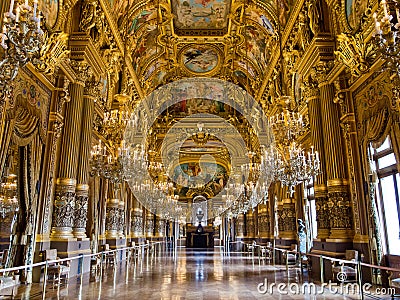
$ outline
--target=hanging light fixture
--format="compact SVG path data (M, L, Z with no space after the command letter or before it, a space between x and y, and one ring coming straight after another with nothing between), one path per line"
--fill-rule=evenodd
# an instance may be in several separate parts
M381 8L379 15L383 14L382 18L378 21L378 14L375 12L373 16L375 24L375 31L373 34L375 37L375 45L385 61L383 69L390 72L393 83L393 89L392 89L394 101L397 106L397 109L400 109L400 55L400 45L398 40L400 24L400 2L396 0L383 0L380 2Z
M291 198L292 197L296 186L304 181L310 180L312 176L318 175L320 168L320 164L318 152L314 151L313 145L307 156L298 141L301 136L306 132L306 130L302 115L290 107L296 102L289 96L284 94L284 84L283 69L284 63L281 36L280 39L280 61L281 67L280 74L281 86L280 96L275 101L278 108L278 112L269 118L271 128L274 134L275 142L269 149L262 149L261 167L262 173L267 174L271 171L274 179L281 182L281 184L288 187Z
M40 11L38 11L38 0L33 0L33 7L30 6L27 0L23 3L18 0L11 0L9 10L8 12L4 13L3 28L2 33L0 33L1 46L4 50L5 56L0 63L0 88L2 89L8 86L10 81L14 80L18 73L19 68L25 66L40 51L43 41L43 31L41 30Z

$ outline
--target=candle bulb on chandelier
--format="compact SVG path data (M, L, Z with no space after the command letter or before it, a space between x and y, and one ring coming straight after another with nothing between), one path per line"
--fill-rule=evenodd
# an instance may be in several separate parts
M12 14L12 13L14 5L14 0L11 0L10 4L9 13L11 16Z
M387 4L385 0L382 0L381 3L382 6L384 11L384 15L387 19L389 17L387 9Z
M34 18L36 18L37 8L38 0L34 0L33 5L34 3L33 10L33 14Z
M18 23L19 22L20 12L20 7L17 7L16 11L16 15L15 22Z

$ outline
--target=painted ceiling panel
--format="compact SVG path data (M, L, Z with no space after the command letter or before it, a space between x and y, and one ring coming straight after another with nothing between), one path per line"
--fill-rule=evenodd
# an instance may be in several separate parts
M195 35L202 35L206 31L213 30L220 35L227 32L228 22L228 16L231 5L231 0L172 0L172 13L175 15L174 22L175 33L179 35L185 35L189 32Z

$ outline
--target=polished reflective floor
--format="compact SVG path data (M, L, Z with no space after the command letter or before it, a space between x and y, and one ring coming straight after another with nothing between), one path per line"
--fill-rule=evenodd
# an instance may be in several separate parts
M239 253L224 253L217 248L213 251L190 250L182 248L174 252L163 252L144 255L127 265L125 261L107 267L102 272L98 271L84 277L83 284L76 278L70 278L68 285L53 287L50 283L46 291L45 299L137 299L141 300L154 299L284 299L361 299L358 295L345 296L317 285L310 293L306 288L304 293L301 287L308 279L307 275L302 275L299 268L291 267L287 271L285 266L273 266L264 261ZM34 284L29 286L22 285L16 288L17 296L13 299L42 299L41 284ZM284 284L278 291L278 283Z

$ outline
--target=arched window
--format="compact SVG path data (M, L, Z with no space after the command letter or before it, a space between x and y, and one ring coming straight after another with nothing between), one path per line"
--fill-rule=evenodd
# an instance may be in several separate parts
M375 149L372 148L373 159L375 163L376 171L378 177L376 193L378 200L378 207L381 224L382 235L384 238L385 251L389 254L400 255L400 201L399 197L400 191L400 177L396 165L396 160L393 148L389 136L379 148Z

